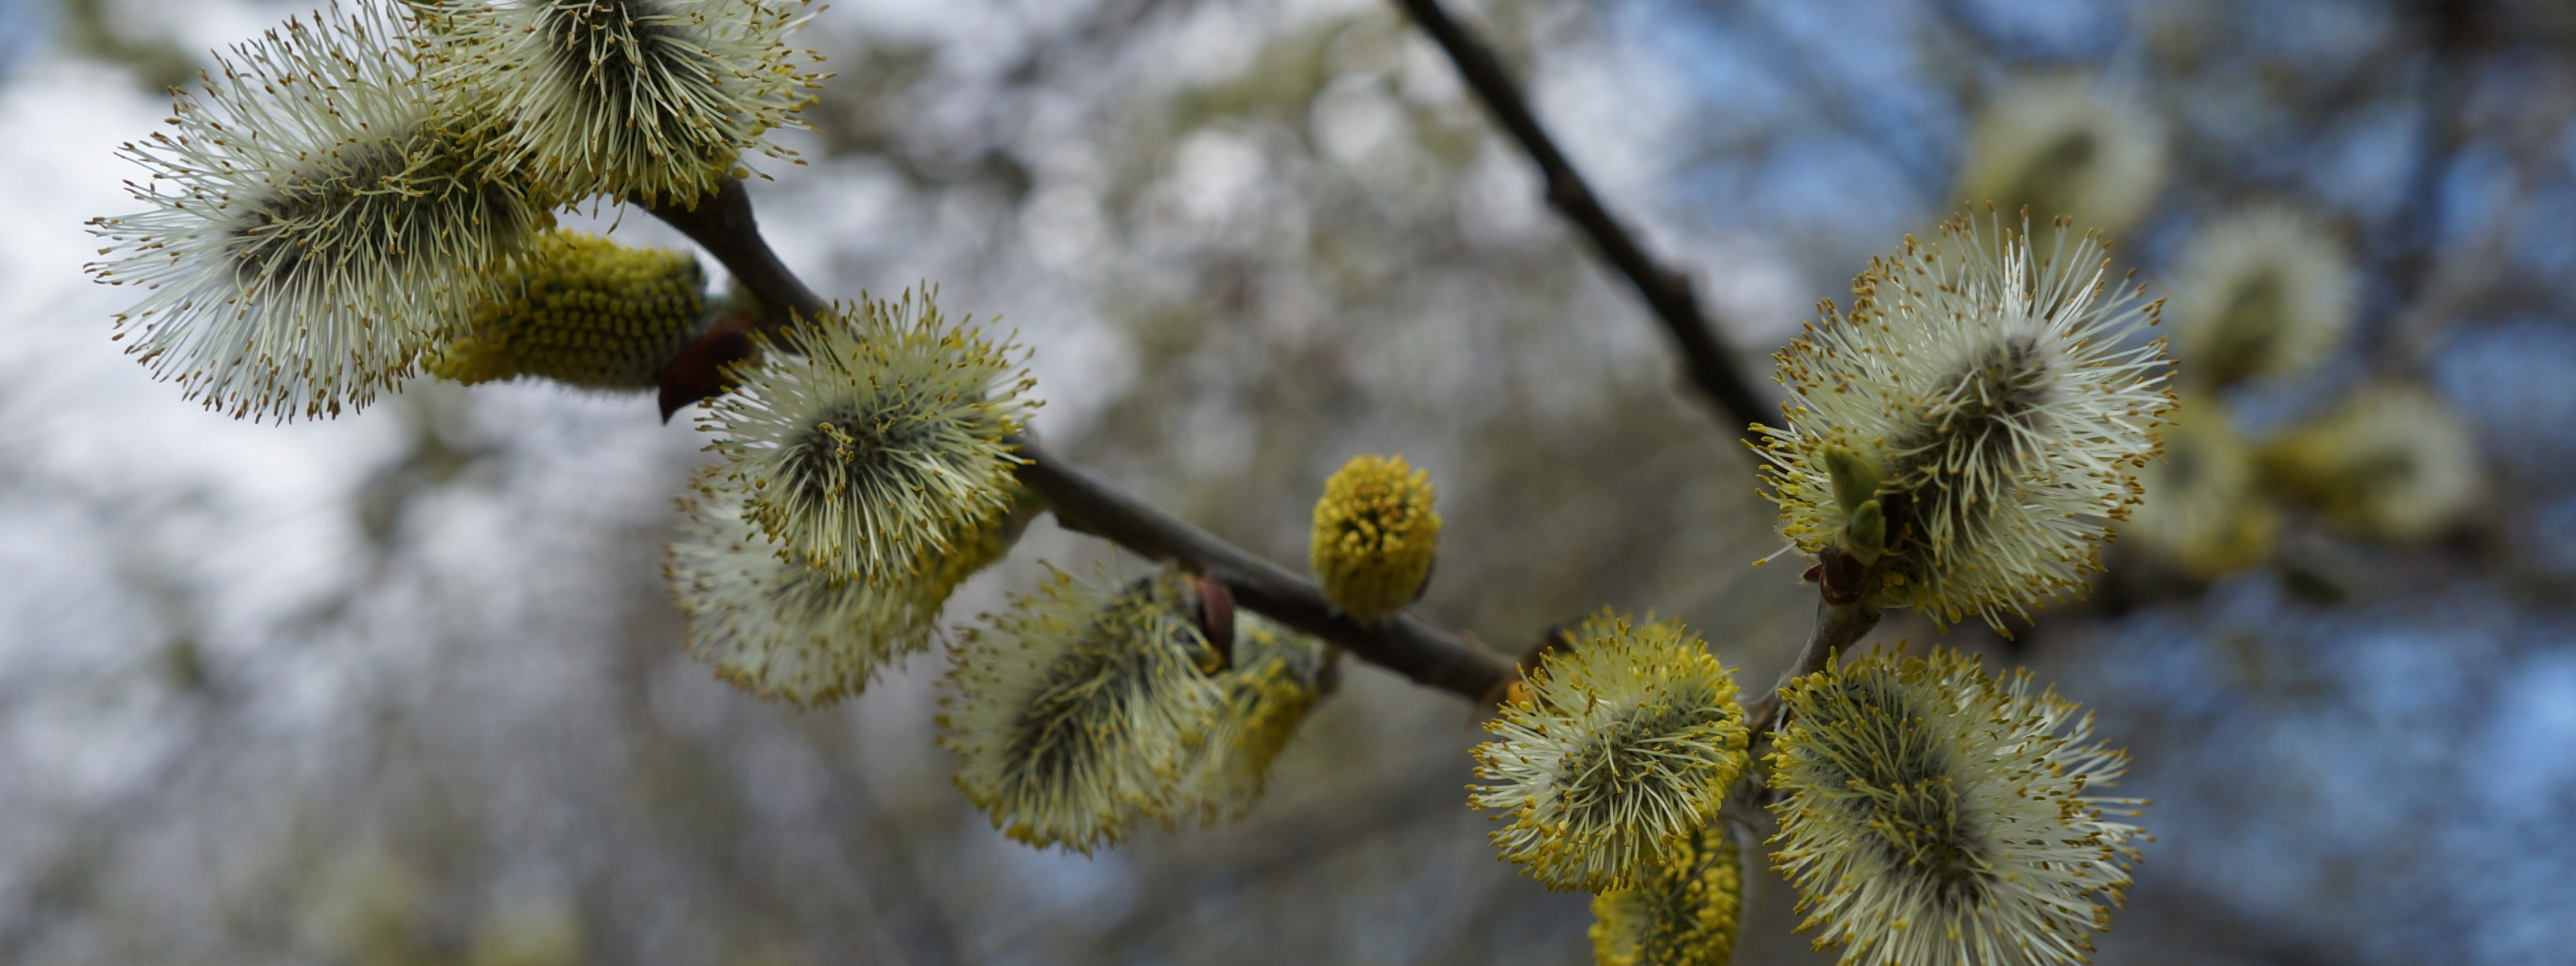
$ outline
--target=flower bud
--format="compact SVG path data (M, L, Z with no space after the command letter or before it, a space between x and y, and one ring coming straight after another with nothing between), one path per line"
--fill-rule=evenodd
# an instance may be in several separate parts
M468 384L525 376L542 377L578 387L609 390L653 389L663 368L693 336L705 309L703 271L692 254L673 250L632 249L587 233L556 231L540 236L530 252L499 269L498 296L472 308L463 327L425 366L434 375Z
M1881 476L1876 464L1845 448L1836 446L1825 448L1823 458L1837 504L1846 514L1857 513L1862 505L1875 497L1881 485Z
M1310 550L1311 566L1328 600L1352 616L1368 621L1393 615L1419 596L1429 578L1442 522L1432 508L1434 493L1427 470L1411 469L1402 457L1358 456L1327 480L1325 493L1315 506Z
M1844 543L1846 550L1864 566L1874 564L1884 549L1886 542L1886 522L1880 500L1870 500L1861 504L1852 515L1847 525Z

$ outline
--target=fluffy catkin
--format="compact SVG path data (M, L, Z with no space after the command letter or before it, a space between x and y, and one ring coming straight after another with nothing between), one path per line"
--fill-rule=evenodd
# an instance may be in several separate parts
M722 435L710 447L725 457L724 471L745 494L744 514L797 560L842 578L889 585L911 580L1011 502L1018 462L1006 440L1037 405L1022 397L1031 388L1018 347L940 314L929 291L899 299L842 304L801 326L757 366L741 370L735 390L706 405L699 427Z
M1591 907L1596 921L1587 934L1593 943L1598 966L1728 966L1740 927L1742 863L1738 846L1722 824L1690 833L1648 880L1635 888L1607 891L1596 896Z
M2136 338L2157 316L2141 290L2116 291L2098 238L2072 238L2062 222L2048 238L2004 228L1999 218L1948 223L1939 246L1909 240L1895 257L1876 260L1854 282L1855 299L1848 315L1823 304L1824 319L1776 355L1779 381L1790 391L1782 427L1766 429L1764 474L1781 513L1783 535L1807 554L1853 542L1852 525L1866 521L1888 555L1882 582L1864 590L1885 602L1913 607L1946 624L1976 613L2000 630L2002 618L2079 587L2079 576L2100 568L2099 546L2140 497L2137 469L2157 454L2160 417L2170 404L2162 342ZM1862 481L1868 492L1836 493L1836 478Z
M2125 770L2125 754L2090 740L2090 717L2051 693L2032 695L2026 670L1998 682L1972 658L1938 647L1923 659L1881 651L1795 680L1784 693L1788 717L1769 759L1779 824L1772 864L1800 890L1801 931L1818 930L1817 948L1840 943L1842 966L1899 962L1908 966L2035 966L2086 961L2091 932L2104 929L2128 879L2139 828L2105 818L2106 810L2130 816L2145 802L2086 794L2113 785Z
M937 720L941 743L961 759L955 782L994 824L1018 841L1085 852L1120 840L1135 819L1168 817L1173 795L1196 747L1217 726L1227 695L1193 660L1209 644L1185 612L1176 578L1166 574L1116 586L1103 577L1085 581L1050 567L1050 578L1031 595L1014 597L1012 609L966 631L952 653Z
M498 130L471 105L425 90L398 23L365 3L347 14L336 4L220 55L203 91L177 96L168 130L120 149L151 177L129 187L145 212L92 220L92 231L110 242L90 271L103 283L143 288L139 303L117 316L117 338L137 337L126 350L208 407L246 418L318 418L360 408L416 370L417 358L498 288L496 267L552 224L553 191L499 166Z
M509 122L509 162L530 176L561 187L570 196L636 197L658 204L689 204L712 190L746 149L792 158L762 135L778 127L801 124L793 114L825 77L808 69L820 56L786 47L783 37L811 16L811 0L516 0L500 4L462 0L415 0L438 28L429 77L442 88L475 92Z
M1472 787L1470 806L1501 810L1506 826L1490 835L1501 855L1553 888L1595 891L1633 887L1647 880L1689 834L1708 825L1746 763L1747 732L1734 681L1698 638L1675 620L1639 625L1605 611L1583 622L1569 637L1569 648L1550 653L1528 679L1526 700L1506 701L1486 727L1497 738L1474 749L1478 775L1493 784Z

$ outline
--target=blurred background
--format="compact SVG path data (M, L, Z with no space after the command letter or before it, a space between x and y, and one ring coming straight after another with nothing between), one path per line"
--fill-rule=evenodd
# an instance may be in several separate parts
M1283 755L1268 800L1237 826L1159 831L1090 858L1011 845L957 794L931 731L941 659L923 655L836 709L763 705L690 660L658 570L681 480L706 457L686 419L660 426L651 401L533 385L419 385L352 418L282 426L239 423L184 402L106 338L128 294L88 283L86 218L130 211L114 146L154 130L173 84L307 4L226 0L0 0L0 869L0 962L43 964L1589 963L1586 896L1550 893L1495 858L1464 798L1475 732L1462 702L1359 666ZM2576 13L2559 0L1487 0L1457 6L1528 83L1537 111L1612 208L1691 281L1754 371L1864 264L1976 197L2074 215L2115 237L2114 258L2161 298L2184 370L2184 427L2093 592L2003 636L1896 615L1878 638L1945 642L2036 673L2099 712L2099 735L2131 750L2153 842L2100 963L2565 963L2576 944L2576 198ZM1758 691L1787 663L1812 607L1793 563L1747 567L1780 546L1734 430L1686 391L1652 318L1541 201L1532 168L1391 4L1366 0L839 0L800 35L839 72L754 194L773 246L821 292L843 296L937 282L946 309L997 320L1035 350L1043 435L1185 517L1294 566L1323 476L1354 453L1399 452L1435 474L1448 541L1422 613L1514 653L1552 623L1602 606L1683 616ZM951 602L960 623L1034 583L1039 559L1075 566L1112 551L1046 523ZM1755 881L1738 963L1813 963L1781 881ZM632 244L686 245L650 217L610 207L572 219Z

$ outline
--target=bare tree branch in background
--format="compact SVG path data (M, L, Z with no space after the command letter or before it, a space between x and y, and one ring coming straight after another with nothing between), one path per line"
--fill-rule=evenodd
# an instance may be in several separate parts
M1691 385L1749 440L1759 442L1758 427L1771 417L1769 405L1747 377L1737 354L1703 312L1686 275L1661 265L1607 209L1534 116L1526 100L1493 51L1448 15L1437 0L1399 0L1400 5L1446 52L1471 90L1536 163L1545 181L1547 201L1590 238L1605 259L1626 276L1673 339Z

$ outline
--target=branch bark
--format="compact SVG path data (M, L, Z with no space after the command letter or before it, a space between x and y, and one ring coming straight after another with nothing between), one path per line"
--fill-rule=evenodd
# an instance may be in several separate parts
M757 325L763 334L776 339L795 315L819 315L825 301L786 268L760 234L746 188L739 179L727 177L715 193L690 205L644 205L651 214L676 228L714 255L763 308Z
M1361 622L1335 610L1316 586L1281 566L1201 530L1124 491L1095 471L1053 455L1025 437L1018 440L1024 464L1019 479L1047 500L1061 525L1109 540L1150 558L1177 562L1226 584L1239 604L1341 647L1359 658L1404 675L1418 683L1478 700L1517 673L1510 660L1404 613L1382 622Z
M1606 261L1625 275L1676 343L1689 383L1743 436L1758 445L1762 439L1756 429L1767 416L1765 398L1746 377L1735 354L1702 311L1686 275L1658 264L1622 223L1610 214L1531 112L1526 99L1492 50L1452 19L1438 0L1395 0L1447 54L1470 89L1538 166L1545 181L1547 202L1588 236Z
M1408 615L1373 623L1360 622L1333 609L1319 589L1289 570L1177 518L1127 492L1098 472L1049 452L1031 438L1014 438L1023 461L1019 479L1046 500L1063 526L1107 539L1153 559L1173 561L1225 583L1240 604L1421 683L1476 701L1517 673L1509 659ZM708 249L763 306L762 331L775 334L795 315L819 315L825 303L788 270L760 236L747 193L739 181L728 179L719 191L690 208L652 207L647 209Z
M1880 623L1884 609L1867 600L1838 605L1826 602L1820 596L1816 625L1792 666L1782 674L1772 691L1746 708L1746 721L1752 735L1747 747L1757 756L1779 726L1783 706L1781 695L1793 679L1825 669L1840 652L1863 638Z

